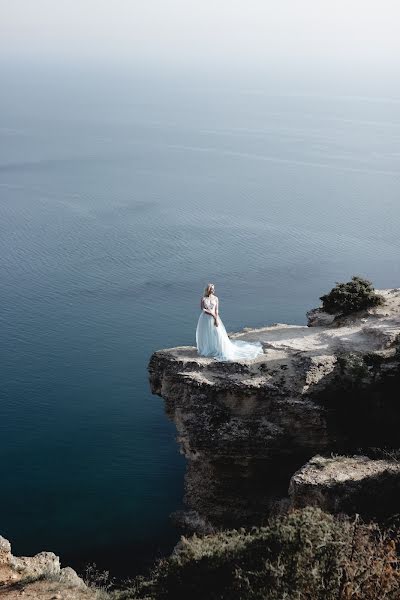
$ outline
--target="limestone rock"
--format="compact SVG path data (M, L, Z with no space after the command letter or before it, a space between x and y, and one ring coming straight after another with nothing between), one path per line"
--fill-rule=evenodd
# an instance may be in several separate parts
M37 579L40 577L49 577L59 575L60 571L60 562L58 557L52 552L42 552L32 557L17 557L11 556L9 564L14 571L19 574L20 579Z
M14 600L21 598L40 600L58 599L65 600L96 600L97 592L87 587L74 570L68 567L61 569L59 559L53 552L41 552L32 557L16 557L12 555L9 541L0 536L0 596L6 600Z
M330 325L334 322L335 316L328 313L324 311L320 308L314 308L306 313L307 319L307 323L309 327L326 326Z
M261 341L265 353L252 361L226 363L199 356L195 347L181 346L155 352L150 359L149 370L151 390L165 399L166 412L176 425L180 447L187 460L185 483L185 500L189 509L194 510L213 525L237 526L261 522L270 506L286 495L291 475L315 454L331 452L354 452L360 447L380 447L398 444L398 431L400 427L400 412L398 408L398 391L400 387L400 290L378 291L385 299L384 305L322 325L312 327L281 324L243 331L229 337L251 341Z
M328 512L353 514L358 513L365 517L377 516L382 518L397 513L400 502L400 463L393 460L376 460L363 456L339 456L327 458L320 456L315 456L293 475L290 482L289 493L292 508L301 508L308 505L317 506Z
M8 558L11 553L11 545L9 541L0 535L0 562L2 562Z
M83 589L87 589L87 587L83 580L79 577L75 570L70 567L65 567L60 570L60 574L59 578L60 582L64 584L69 587L71 587Z

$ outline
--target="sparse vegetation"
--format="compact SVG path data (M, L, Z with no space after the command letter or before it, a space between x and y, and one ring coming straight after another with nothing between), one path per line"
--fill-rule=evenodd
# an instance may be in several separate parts
M357 276L353 276L350 282L344 283L336 283L335 287L327 294L320 297L322 303L322 307L324 311L330 314L335 314L346 315L383 304L383 297L376 293L372 283L366 279Z
M96 593L96 598L99 600L109 600L110 596L109 594L110 590L114 587L114 580L110 576L109 571L105 570L102 571L98 569L95 563L91 563L86 566L85 573L83 579L86 585L92 590Z
M169 558L159 561L148 579L138 578L130 589L123 592L115 592L113 597L117 600L176 600L180 599L201 600L343 600L397 600L400 596L400 567L396 549L398 535L393 531L383 531L375 524L362 523L358 518L338 517L324 513L320 509L308 508L272 518L266 527L243 530L226 531L200 538L195 536L189 539L182 538L179 550Z
M374 459L380 459L392 461L396 463L400 463L400 448L385 448L371 447L373 448L367 448L365 449L361 448L357 449L357 453L362 454Z

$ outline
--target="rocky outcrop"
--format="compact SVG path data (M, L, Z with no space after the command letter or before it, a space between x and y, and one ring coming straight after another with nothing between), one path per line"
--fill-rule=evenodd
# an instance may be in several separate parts
M97 593L88 587L71 567L61 568L59 558L51 552L42 552L32 557L16 557L12 555L9 541L0 536L0 599L13 600L19 598L49 600L93 600L98 597Z
M385 300L384 305L353 316L328 321L319 312L312 314L312 327L280 324L232 334L231 338L262 342L264 354L249 362L224 363L198 356L195 347L179 347L158 351L150 358L149 371L152 391L164 398L167 413L176 425L180 447L187 459L186 490L185 498L187 505L213 524L231 526L262 521L269 507L278 499L287 494L290 476L314 455L330 452L356 452L358 448L397 445L400 422L398 391L400 386L398 341L400 333L400 289L379 291Z
M394 514L398 513L400 504L400 463L391 459L383 459L375 460L365 456L341 456L329 457L315 456L293 475L290 482L289 491L292 508L302 508L308 505L317 506L327 512L353 514L357 513L367 518L372 517L385 518Z
M320 308L314 308L307 312L307 323L309 327L326 326L332 325L335 320L335 315L327 313Z

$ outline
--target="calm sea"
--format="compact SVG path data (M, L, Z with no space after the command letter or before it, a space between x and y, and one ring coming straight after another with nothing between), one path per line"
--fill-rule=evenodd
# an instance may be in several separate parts
M150 395L146 368L151 352L160 348L193 343L203 284L213 280L221 303L221 315L228 331L278 322L305 323L305 314L334 283L357 273L371 278L377 287L400 286L399 238L400 220L400 92L389 84L335 80L271 75L211 77L180 74L113 73L109 71L3 68L0 104L0 394L0 534L10 539L17 554L31 554L48 548L61 556L63 563L80 569L91 561L117 575L131 574L174 546L176 534L167 516L182 504L184 461L178 452L174 428L164 414L162 399Z

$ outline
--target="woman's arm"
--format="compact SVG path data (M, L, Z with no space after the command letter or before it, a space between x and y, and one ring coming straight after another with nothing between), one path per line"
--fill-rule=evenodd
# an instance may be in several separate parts
M216 299L215 312L214 319L214 323L217 327L218 325L218 317L219 301L217 296Z

